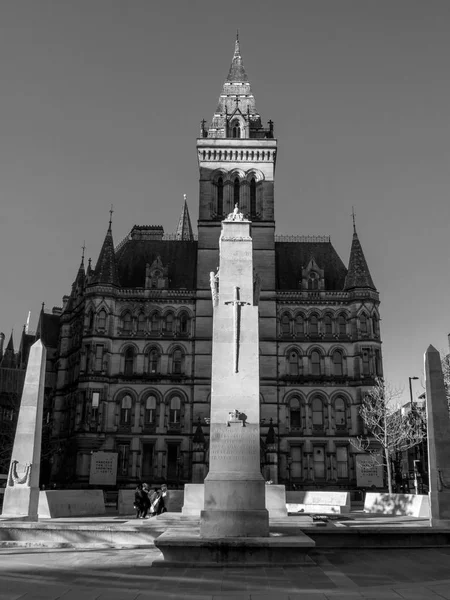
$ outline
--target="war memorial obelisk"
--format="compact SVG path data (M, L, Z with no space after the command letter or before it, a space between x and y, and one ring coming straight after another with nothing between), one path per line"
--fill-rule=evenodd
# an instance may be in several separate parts
M212 376L210 428L209 472L205 480L205 502L200 521L200 536L206 538L269 536L269 519L265 504L265 483L260 470L260 419L258 307L255 302L252 245L250 233L251 222L244 219L237 207L222 223L222 230L219 242L220 254L220 266L218 274L211 273L211 282L213 307Z

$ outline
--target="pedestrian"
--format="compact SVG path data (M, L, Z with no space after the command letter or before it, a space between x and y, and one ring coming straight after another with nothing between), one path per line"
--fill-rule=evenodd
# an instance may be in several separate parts
M134 508L136 512L136 518L143 518L142 515L144 511L145 501L145 497L146 495L143 489L143 484L139 482L135 490L134 504Z
M143 509L141 518L145 519L146 518L148 513L151 506L151 504L149 496L150 492L150 488L149 484L145 483L144 483L142 487L143 487Z
M159 508L161 500L161 490L158 488L154 488L150 494L149 493L150 505L150 516L156 516L161 513L159 513Z

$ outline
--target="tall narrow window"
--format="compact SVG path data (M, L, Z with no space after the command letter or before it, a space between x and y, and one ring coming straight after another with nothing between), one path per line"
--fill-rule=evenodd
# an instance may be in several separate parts
M158 373L159 361L159 353L157 349L154 348L150 350L149 355L149 372L150 374L154 374Z
M97 327L99 330L104 331L106 328L106 320L107 316L106 311L102 309L98 314Z
M176 424L180 423L181 409L181 400L179 396L173 396L170 401L169 418L169 423Z
M301 429L301 414L300 401L297 397L290 400L290 425L291 429Z
M172 373L175 374L181 374L182 372L183 353L180 349L176 349L173 353L172 360Z
M241 136L241 131L240 127L238 123L234 123L233 127L232 128L232 137L235 138L240 138Z
M256 216L256 183L255 178L252 178L250 182L250 212L252 217Z
M144 421L146 425L154 425L156 422L156 397L153 395L149 395L146 400L145 409Z
M91 420L95 422L97 422L98 418L98 414L100 398L100 393L98 392L93 392L92 395L92 407Z
M308 282L308 290L317 290L319 287L319 281L318 274L313 271L311 271L309 275Z
M382 362L381 357L381 353L379 349L375 349L375 371L377 376L383 376Z
M134 369L134 349L132 348L128 348L125 353L124 362L124 374L128 376L133 375Z
M341 314L338 318L338 325L339 335L341 336L345 336L346 334L346 320L345 316Z
M132 401L131 396L125 395L122 399L121 403L120 416L120 423L123 427L131 424L131 415Z
M313 351L311 354L311 374L315 376L321 375L320 355L318 351Z
M332 327L332 321L331 316L327 314L324 318L324 326L325 334L328 336L332 335L333 332Z
M137 330L139 334L141 334L145 333L146 329L146 318L143 312L138 315L137 326Z
M221 177L220 176L217 182L217 212L218 216L223 215L223 207L224 187L223 178Z
M370 375L370 355L369 350L370 349L366 348L362 350L362 367L363 375Z
M233 185L234 193L234 204L239 206L240 198L240 182L238 177L236 177L234 181L234 187Z
M173 315L172 313L168 313L166 316L165 321L165 329L166 333L172 333L173 331Z
M345 446L338 446L336 449L337 476L338 479L348 479L348 448Z
M372 317L373 333L375 337L379 337L379 321L377 315L374 314Z
M94 311L91 311L89 315L89 330L92 330L94 325L94 320L95 316Z
M337 351L335 351L332 356L333 370L333 375L338 376L342 376L343 374L343 357L341 352Z
M302 314L296 316L295 321L295 334L299 336L304 334L304 319Z
M291 351L289 354L289 375L292 376L298 376L299 374L299 357L296 351Z
M121 475L128 475L129 454L130 448L129 444L118 444L118 473Z
M129 333L131 332L132 324L132 319L131 315L128 311L123 317L123 324L122 328L124 333Z
M346 413L345 402L343 398L338 397L335 401L335 419L336 429L342 429L346 428Z
M102 371L103 365L103 354L104 346L102 345L98 345L97 343L96 347L95 360L95 371Z
M323 447L314 447L313 455L314 467L314 475L315 479L325 479L325 452Z
M363 312L360 317L360 331L362 335L366 335L368 332L368 322L367 317Z
M286 313L282 315L281 322L281 334L284 336L288 336L290 333L290 319L289 315Z
M309 334L315 336L313 335L318 335L319 330L318 329L318 319L316 315L311 315L309 322Z
M321 398L314 398L312 402L312 418L313 428L319 429L323 428L324 421L323 414L323 404Z
M158 314L155 311L151 316L151 332L154 334L159 332L160 328L160 322Z
M290 450L291 461L290 472L291 478L299 479L302 478L302 450L301 446L292 446Z
M188 316L186 313L182 313L179 318L180 334L185 335L189 334L188 333L188 325L189 319L188 321Z

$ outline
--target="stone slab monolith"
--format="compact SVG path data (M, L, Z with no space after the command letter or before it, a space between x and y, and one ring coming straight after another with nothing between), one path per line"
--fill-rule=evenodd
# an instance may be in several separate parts
M450 427L449 412L443 377L440 353L430 344L425 354L426 407L427 418L429 491L431 518L430 522L431 526L442 527L450 527Z
M3 504L2 517L19 518L30 520L38 520L40 462L45 376L46 356L46 350L41 341L39 340L31 347L29 356L17 425L12 455Z
M213 304L212 372L209 471L204 484L204 506L200 518L200 538L260 537L269 536L269 521L265 503L265 482L260 471L260 417L258 308L254 293L253 252L250 230L251 225L236 209L223 223L219 245L220 253L219 274L211 273L211 285Z

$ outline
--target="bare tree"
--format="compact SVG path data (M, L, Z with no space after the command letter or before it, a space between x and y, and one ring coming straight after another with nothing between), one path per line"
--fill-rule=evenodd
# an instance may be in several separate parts
M384 465L387 470L388 487L389 493L392 493L392 474L391 461L396 454L407 450L415 446L424 439L425 432L423 412L417 410L413 407L408 413L404 413L401 408L396 402L401 394L400 390L393 388L392 385L377 377L376 384L367 394L363 400L360 410L360 413L369 435L349 439L353 446L360 451L367 452L372 455L374 462ZM382 450L382 459L378 458Z

